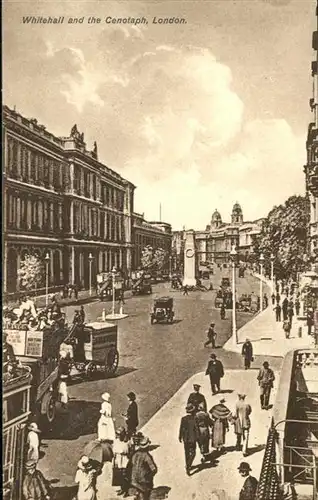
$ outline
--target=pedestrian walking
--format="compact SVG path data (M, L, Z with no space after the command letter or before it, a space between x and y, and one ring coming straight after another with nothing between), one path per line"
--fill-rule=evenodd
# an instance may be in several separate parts
M293 318L294 314L294 307L292 302L290 302L288 306L288 309L287 316L289 320L291 325L292 325Z
M276 297L276 304L279 304L280 302L280 295L278 291L277 290Z
M82 325L83 324L85 323L85 316L86 318L84 307L82 304L80 307L79 315L81 320Z
M201 460L202 463L207 460L207 456L209 455L210 430L213 426L213 422L208 413L206 409L202 403L198 405L198 410L195 417L198 427L199 434L198 435L198 442L202 457Z
M149 452L150 441L147 437L143 437L140 441L137 449L131 457L129 468L130 467L131 486L136 490L135 500L149 500L153 489L153 481L154 477L157 472L157 467L152 456Z
M40 446L39 434L42 433L38 427L37 423L33 422L27 426L28 433L27 436L27 453L26 462L30 465L37 465L39 460Z
M206 412L207 410L207 405L206 400L204 395L200 393L200 388L202 387L198 384L193 384L193 388L194 390L195 391L190 394L188 399L187 404L192 404L195 408L197 412L198 409L200 404L201 405L202 405L204 411Z
M207 347L210 343L212 346L212 348L216 348L215 340L217 335L217 334L215 331L215 323L211 323L209 328L206 333L207 333L207 336L208 340L204 343L204 347Z
M266 292L263 297L263 299L264 307L267 308L268 306L268 298Z
M275 376L267 361L265 361L262 368L259 371L257 378L260 388L260 401L262 409L269 409L269 403L271 390L273 387L273 383L275 379Z
M256 494L258 483L257 479L250 475L251 469L250 465L246 462L241 462L238 468L238 470L242 478L244 478L244 482L239 494L239 500L256 500Z
M50 500L51 495L49 486L48 482L44 477L42 473L38 470L35 463L30 463L26 462L26 472L23 481L22 489L23 499L26 500Z
M271 296L272 303L273 307L275 304L275 300L276 298L274 292L273 292Z
M273 309L275 310L276 322L280 322L281 320L281 307L279 303L277 303L276 307Z
M220 316L221 320L225 320L226 318L226 311L224 303L222 303L220 310Z
M216 356L213 352L210 356L210 362L209 360L208 366L206 370L205 375L208 375L210 379L211 389L213 395L220 391L220 382L224 375L224 371L223 364L217 358L216 360Z
M61 350L60 353L60 358L58 368L59 383L58 390L62 407L66 408L68 401L68 394L67 383L69 379L70 369L71 369L70 356L68 352Z
M100 413L100 417L98 423L98 441L115 441L115 430L114 423L112 417L112 406L110 402L110 393L104 392L101 397L103 401L101 405Z
M129 403L126 414L123 415L126 421L127 433L127 438L130 439L136 432L139 423L138 418L138 407L136 401L136 396L134 392L128 392L127 396Z
M249 369L251 365L251 362L254 361L253 354L253 348L252 344L248 338L247 337L242 347L242 355L244 359L244 365L245 369Z
M124 428L120 427L116 430L116 437L113 446L113 452L114 456L113 463L113 478L112 485L121 487L117 494L127 498L128 494L129 486L127 471L128 461L129 461L130 447L128 442L126 438L126 432Z
M188 287L189 286L185 285L183 287L183 294L184 296L188 296L189 295L188 292Z
M238 400L236 404L235 413L233 419L234 427L234 431L236 435L236 451L243 451L243 456L247 456L248 452L248 446L250 427L251 427L250 416L252 409L250 405L245 402L246 394L242 393L238 395ZM243 445L241 444L243 440Z
M300 301L298 297L297 297L295 301L295 306L296 316L298 317L300 313Z
M313 324L314 326L314 313L312 308L308 308L307 315L307 319L308 335L311 335Z
M291 320L287 319L283 322L283 331L284 329L286 339L288 339L290 338L291 326L292 326L290 321Z
M94 468L91 461L88 457L84 455L79 461L77 467L77 471L75 477L75 481L78 485L77 500L96 500L96 481L98 473Z
M229 421L231 418L231 411L226 407L224 403L226 402L224 398L222 398L219 403L215 405L211 408L209 412L211 416L213 422L212 435L212 446L219 452L223 452L226 439L226 434L229 429Z
M288 297L285 297L282 303L283 320L284 322L288 317L288 308L289 302L287 298Z
M196 455L196 446L199 441L200 436L197 421L195 417L195 408L192 404L186 405L186 415L181 418L179 433L179 439L180 443L183 442L185 455L185 461L186 471L187 475L190 475L191 468Z

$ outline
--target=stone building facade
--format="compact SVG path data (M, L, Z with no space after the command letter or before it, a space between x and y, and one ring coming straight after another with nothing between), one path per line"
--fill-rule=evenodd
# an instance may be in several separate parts
M260 233L263 219L261 219L251 222L244 222L242 207L237 203L235 203L232 210L230 223L223 222L221 215L217 209L212 215L210 224L206 226L206 229L201 231L195 231L195 242L199 260L200 262L213 263L221 265L229 263L230 259L230 253L233 245L240 256L240 259L244 261L253 250L253 237ZM182 262L182 256L178 255L183 250L184 231L177 231L173 233L173 241L172 246L176 262Z
M4 105L3 111L4 179L4 211L3 224L4 246L4 263L3 270L4 292L13 293L19 290L18 270L25 255L32 253L37 255L42 260L48 253L49 259L49 286L53 287L67 283L77 284L81 287L88 287L89 257L92 256L92 282L94 283L96 273L109 270L114 266L126 272L131 271L133 238L132 233L135 186L99 161L96 142L92 150L88 150L84 141L84 136L74 125L69 136L59 138L50 133L34 119L28 119Z

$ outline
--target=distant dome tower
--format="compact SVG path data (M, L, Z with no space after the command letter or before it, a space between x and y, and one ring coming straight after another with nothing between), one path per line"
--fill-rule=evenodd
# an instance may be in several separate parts
M243 214L242 209L239 203L237 201L233 206L231 220L232 220L232 224L242 224L243 222Z
M222 224L222 219L220 214L217 209L216 209L212 215L211 222L211 230L219 228Z

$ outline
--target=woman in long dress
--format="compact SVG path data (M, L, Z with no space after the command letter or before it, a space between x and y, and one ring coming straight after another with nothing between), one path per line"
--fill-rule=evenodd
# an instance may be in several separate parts
M78 463L78 466L75 478L75 482L79 484L78 485L77 500L96 500L96 483L97 471L92 467L90 459L86 456L83 456Z
M115 439L115 430L114 423L112 417L112 406L109 401L110 397L109 393L105 393L101 395L103 402L101 406L100 412L101 416L98 422L98 441L109 441L113 442Z
M226 433L229 429L229 423L228 421L231 417L231 412L224 404L226 399L221 399L219 404L216 405L211 408L210 413L213 420L212 442L212 446L218 450L216 451L223 451L225 442Z

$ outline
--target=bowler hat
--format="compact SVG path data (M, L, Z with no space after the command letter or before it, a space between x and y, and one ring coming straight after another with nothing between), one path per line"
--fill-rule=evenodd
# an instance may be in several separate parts
M145 437L141 438L138 444L139 448L140 448L144 449L149 447L151 443L150 439L149 438L144 436Z
M136 396L134 392L129 392L127 395L128 398L134 401L136 398Z
M199 388L202 386L199 384L193 384L193 387L195 388Z
M252 470L249 464L250 463L245 462L241 462L238 468L239 471L246 471L248 472Z
M215 359L216 359L216 356L213 352L210 356L210 358Z

